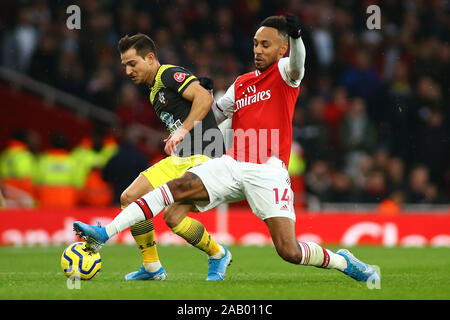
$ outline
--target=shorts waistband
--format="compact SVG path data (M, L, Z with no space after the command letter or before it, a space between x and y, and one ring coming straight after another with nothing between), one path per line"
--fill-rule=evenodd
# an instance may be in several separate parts
M287 170L287 167L285 163L280 159L274 156L271 156L266 162L262 163L246 162L247 163L252 163L257 164L274 166L281 167ZM235 159L229 155L223 155L224 157L228 157L238 162L244 162Z
M276 157L272 156L263 164L274 166L281 167L287 170L287 167L285 163L280 159Z

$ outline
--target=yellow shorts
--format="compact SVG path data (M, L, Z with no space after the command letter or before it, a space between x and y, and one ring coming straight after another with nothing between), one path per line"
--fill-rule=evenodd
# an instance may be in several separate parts
M183 158L175 156L170 156L163 159L141 173L141 174L145 176L154 188L156 188L164 184L173 179L181 177L185 173L187 169L198 165L211 159L211 158L201 154L197 154L192 156Z

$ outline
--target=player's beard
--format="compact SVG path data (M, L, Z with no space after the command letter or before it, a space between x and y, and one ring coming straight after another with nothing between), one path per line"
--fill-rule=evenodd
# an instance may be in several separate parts
M278 60L275 56L270 63L266 64L263 66L258 67L257 62L255 57L254 61L255 67L258 71L263 72L272 66L272 65L278 61Z

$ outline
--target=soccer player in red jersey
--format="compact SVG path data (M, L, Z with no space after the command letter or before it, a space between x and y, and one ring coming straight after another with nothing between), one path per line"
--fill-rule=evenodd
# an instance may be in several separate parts
M339 270L358 281L379 281L379 276L371 266L358 260L347 249L342 249L335 253L313 242L298 242L296 238L293 198L287 167L288 166L292 140L292 119L301 81L304 75L304 65L306 53L302 38L299 18L289 14L285 16L274 16L266 18L261 24L254 37L254 60L256 71L239 76L221 99L213 104L213 111L218 122L232 117L233 144L226 154L189 169L182 177L170 181L139 199L122 211L110 224L103 227L90 226L80 222L74 222L74 229L89 241L95 241L102 244L114 235L130 226L130 221L144 220L152 217L167 206L176 202L193 202L200 211L206 211L224 202L233 202L246 199L254 213L266 223L277 251L281 258L291 263ZM208 279L215 280L222 280L232 257L228 249L221 259L210 260ZM169 226L185 217L175 212L164 217ZM284 57L289 48L289 57Z

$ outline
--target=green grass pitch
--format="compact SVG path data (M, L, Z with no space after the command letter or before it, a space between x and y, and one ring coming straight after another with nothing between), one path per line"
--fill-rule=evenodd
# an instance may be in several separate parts
M168 281L159 282L153 281L125 282L122 277L127 273L137 269L140 264L140 254L136 246L105 245L101 252L102 258L102 270L91 281L81 281L79 289L68 289L67 278L62 274L60 266L60 256L64 248L55 246L43 247L0 247L0 300L55 299L98 299L102 300L119 299L186 300L309 300L325 299L336 300L420 299L431 300L450 299L450 248L406 248L354 247L350 249L357 257L364 261L379 267L381 271L381 289L369 289L366 284L357 282L338 271L293 265L281 260L272 246L260 247L229 246L233 256L233 262L227 271L226 280L221 282L205 282L208 265L206 256L196 249L188 246L159 246L159 255L169 277ZM330 249L336 250L339 248L331 245Z

